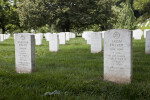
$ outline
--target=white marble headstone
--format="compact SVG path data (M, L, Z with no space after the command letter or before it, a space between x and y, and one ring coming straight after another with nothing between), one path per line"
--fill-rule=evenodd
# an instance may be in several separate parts
M83 32L82 34L82 38L85 38L85 33Z
M4 35L4 40L6 40L6 34L2 34Z
M58 33L59 37L59 44L66 44L66 33L64 32L60 32L62 33Z
M59 49L59 36L56 34L51 34L49 38L50 38L49 43L49 50L53 52L57 52Z
M145 48L145 52L146 54L150 54L150 30L148 31L146 31L146 37Z
M20 34L22 33L18 34L16 34L15 37L15 57L16 69L17 73L30 73L34 71L35 69L35 39L33 34L25 33Z
M146 38L146 32L150 30L150 29L145 29L144 32L144 38Z
M69 41L70 39L70 32L65 32L66 34L66 41Z
M45 36L46 41L49 41L50 38L49 38L52 33L46 33Z
M141 40L143 33L144 32L140 29L135 29L137 30L133 30L133 38L137 40Z
M82 37L86 40L88 39L88 33L94 32L92 31L86 31L82 33Z
M98 53L102 51L102 33L100 32L93 32L91 36L91 53Z
M87 44L91 44L91 36L93 32L88 32L87 34L87 38L86 41L87 39Z
M129 83L131 82L132 72L132 32L128 30L122 29L115 29L113 30L112 30L105 32L104 43L104 80L110 81L118 83Z
M1 42L4 41L4 34L0 34L0 40Z
M76 34L71 32L70 33L70 38L75 38L76 36Z
M104 38L104 35L106 31L102 31L102 38Z
M74 33L72 33L72 38L76 38L76 34Z
M42 45L42 34L35 34L35 39L36 43L35 41L36 45Z

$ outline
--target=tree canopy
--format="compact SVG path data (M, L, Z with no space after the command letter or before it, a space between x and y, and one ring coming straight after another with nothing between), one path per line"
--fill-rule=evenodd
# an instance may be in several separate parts
M25 0L18 4L18 11L20 19L22 25L26 25L28 28L32 28L37 29L35 28L45 25L43 24L48 24L51 26L52 24L56 25L57 29L63 31L70 31L70 29L74 28L85 27L89 25L96 24L101 25L102 29L107 28L106 26L108 21L109 21L109 17L111 14L111 2L108 0L66 0Z
M149 18L150 18L150 0L1 0L0 3L0 28L2 29L2 33L5 33L7 31L12 32L18 29L22 32L24 30L30 31L32 29L39 31L45 32L48 31L55 31L59 32L62 31L66 32L69 31L73 31L80 32L84 30L90 30L99 31L106 30L114 28L134 29L136 25L135 23L141 22ZM46 31L43 30L46 29Z
M134 0L134 8L138 13L138 17L137 15L138 19L138 22L142 22L145 21L145 20L150 18L150 0Z

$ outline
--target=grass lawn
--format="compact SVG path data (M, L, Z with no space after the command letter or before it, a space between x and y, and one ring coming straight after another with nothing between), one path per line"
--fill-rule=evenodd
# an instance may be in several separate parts
M48 100L46 99L53 100L125 100L136 100L134 99L143 100L150 100L150 55L145 55L145 39L139 40L133 40L133 79L131 84L117 84L109 82L103 80L103 53L93 54L90 53L90 45L87 45L85 40L79 37L75 39L71 39L66 45L60 45L60 49L58 53L49 52L49 45L44 38L42 46L36 46L36 72L29 74L17 74L15 71L15 55L14 42L13 37L5 41L0 43L0 100L42 100L40 99ZM47 92L52 92L56 90L59 91L59 94L49 95L43 95Z

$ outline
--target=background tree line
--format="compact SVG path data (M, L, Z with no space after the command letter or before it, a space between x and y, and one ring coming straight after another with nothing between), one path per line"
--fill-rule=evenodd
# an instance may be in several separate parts
M134 29L135 29L137 24L138 23L150 18L150 0L1 0L0 3L0 27L3 34L6 32L11 32L9 33L17 32L21 32L25 31L25 30L29 32L33 29L37 32L58 32L65 31L63 32L72 31L80 33L84 30L88 30L99 31L115 28Z

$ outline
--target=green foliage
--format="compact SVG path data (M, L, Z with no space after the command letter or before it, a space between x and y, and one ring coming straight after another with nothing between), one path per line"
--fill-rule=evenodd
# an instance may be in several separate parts
M102 26L103 29L107 28L108 24L109 18L111 15L111 1L109 0L83 0L85 1L79 0L68 0L70 1L60 0L25 0L21 2L20 2L18 6L18 11L20 20L22 25L28 28L31 28L36 29L46 24L53 25L57 26L56 27L56 29L63 31L70 31L70 29L72 29L82 27L87 27L94 24Z
M45 26L38 28L37 32L41 33L45 33L50 32L50 28L49 25L45 25Z
M40 32L48 32L46 31L54 32L69 31L73 31L79 33L85 30L89 30L98 31L106 30L114 28L135 29L135 25L139 23L143 23L145 20L150 18L150 0L0 0L0 28L2 29L2 33L6 33L4 32L7 31L12 33L16 30L20 29L21 33L24 30L29 31L32 29L36 30ZM49 25L50 26L48 30L47 30L45 25Z
M44 5L43 7L43 3L42 1L44 0L36 0L36 2L33 0L23 0L25 1L21 1L19 2L17 12L18 12L21 26L25 27L26 29L30 30L32 29L37 30L37 28L42 26L45 25L47 20L46 20L48 16L47 15L47 10L46 12Z
M133 11L130 3L129 0L126 1L128 2L123 2L120 4L120 8L119 6L114 6L113 9L115 12L116 17L117 15L116 19L117 19L115 22L114 26L115 28L124 29L135 29L136 28L135 24L136 20L136 16L135 18L134 13Z
M9 2L9 0L1 0L0 3L0 29L1 27L3 32L2 33L4 34L6 30L5 26L8 24L9 24L11 13L11 6Z
M2 28L2 32L3 34L7 31L12 33L13 31L20 27L19 22L19 18L17 13L16 10L17 6L16 8L16 2L18 1L14 0L14 2L11 1L13 0L1 0L0 3L0 28Z
M101 25L98 25L94 24L96 25L91 25L83 31L92 31L97 32L98 31L102 31L102 30L100 26Z
M150 0L134 0L134 9L136 10L140 13L140 17L138 18L137 23L143 23L145 21L147 21L145 20L150 18L150 9L149 11L150 7Z
M134 9L137 10L146 12L150 12L149 8L150 10L150 0L134 0Z
M6 28L9 33L13 33L14 31L18 29L19 28L15 25L13 24L10 24L6 25Z

